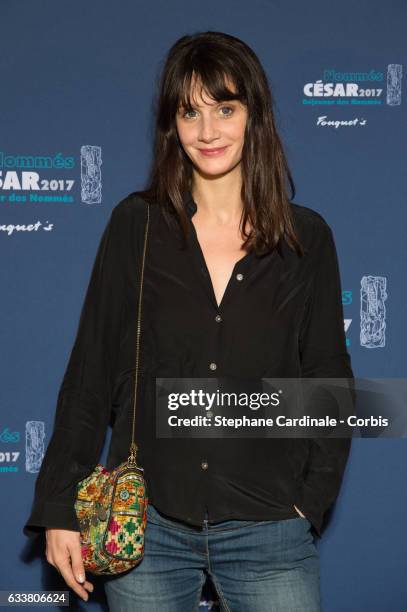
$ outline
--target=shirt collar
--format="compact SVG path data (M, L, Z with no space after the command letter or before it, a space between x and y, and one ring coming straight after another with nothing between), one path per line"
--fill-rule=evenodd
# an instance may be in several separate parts
M197 205L192 196L191 190L187 190L184 194L183 202L187 213L190 219L192 218L193 214L195 214L197 210ZM254 255L252 252L248 252L244 258L237 262L236 267L236 272L246 271L249 267L253 259Z
M196 213L197 209L197 205L193 198L191 190L187 190L184 194L183 202L187 213L190 219ZM247 267L253 257L253 253L248 253L248 257L244 258L241 262L238 262L237 267L242 269ZM257 256L260 257L262 256Z
M187 213L190 219L197 210L197 206L192 196L192 194L190 190L189 190L185 192L184 197L184 205Z

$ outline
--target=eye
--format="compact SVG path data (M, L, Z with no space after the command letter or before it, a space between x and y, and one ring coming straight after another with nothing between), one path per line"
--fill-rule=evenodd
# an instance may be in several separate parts
M233 113L234 109L232 107L224 106L219 109L222 111L226 109L232 112L226 114L222 112L221 114L226 117L231 116Z
M185 118L190 118L188 117L189 113L197 112L195 111L192 109L193 110L185 111L182 115L182 117Z
M219 109L221 115L225 117L228 117L232 115L234 111L234 108L230 106L221 106ZM192 113L196 113L197 111L193 109L189 109L191 110L186 110L185 112L181 113L182 117L186 119L193 118L195 117L190 115ZM226 112L228 113L222 112L225 110L230 112Z

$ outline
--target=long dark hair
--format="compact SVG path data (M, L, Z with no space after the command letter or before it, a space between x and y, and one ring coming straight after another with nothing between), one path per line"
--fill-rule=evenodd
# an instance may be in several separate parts
M287 180L291 188L291 199L295 198L295 187L276 127L273 111L273 103L267 77L256 55L249 46L236 37L220 32L208 31L182 37L169 49L158 85L157 97L154 101L156 120L152 162L146 190L137 192L147 200L158 202L163 208L166 219L170 222L175 216L186 240L190 229L185 204L185 194L191 191L192 163L180 144L176 127L176 114L180 105L191 110L191 82L196 80L209 97L219 102L234 99L241 101L247 108L247 118L241 164L242 182L241 198L243 203L242 224L244 229L248 218L252 228L249 234L244 231L243 249L262 255L276 248L280 250L282 238L299 256L305 253L295 231L287 188ZM234 93L227 86L227 79L235 85Z

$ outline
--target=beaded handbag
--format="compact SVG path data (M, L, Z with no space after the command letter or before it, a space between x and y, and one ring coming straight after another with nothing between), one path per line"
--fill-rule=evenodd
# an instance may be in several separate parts
M85 570L93 574L119 574L135 566L142 560L144 553L144 533L146 528L148 499L144 477L144 469L137 464L136 457L138 447L134 440L135 414L136 407L141 319L141 308L145 258L149 220L149 207L147 203L147 221L145 231L141 270L138 312L136 355L136 366L132 434L129 458L110 472L99 462L90 475L77 484L75 508L80 528L82 558Z

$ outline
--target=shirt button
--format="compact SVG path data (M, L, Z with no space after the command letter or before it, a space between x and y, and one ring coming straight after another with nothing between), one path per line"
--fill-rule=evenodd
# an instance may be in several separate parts
M202 461L201 463L201 467L204 471L205 470L208 468L208 462L206 461Z
M241 281L243 278L243 274L240 273L236 275L236 279L239 281Z
M209 366L211 370L215 370L217 367L216 363L211 362Z
M216 322L220 322L222 321L222 317L220 315L216 315L215 320Z

